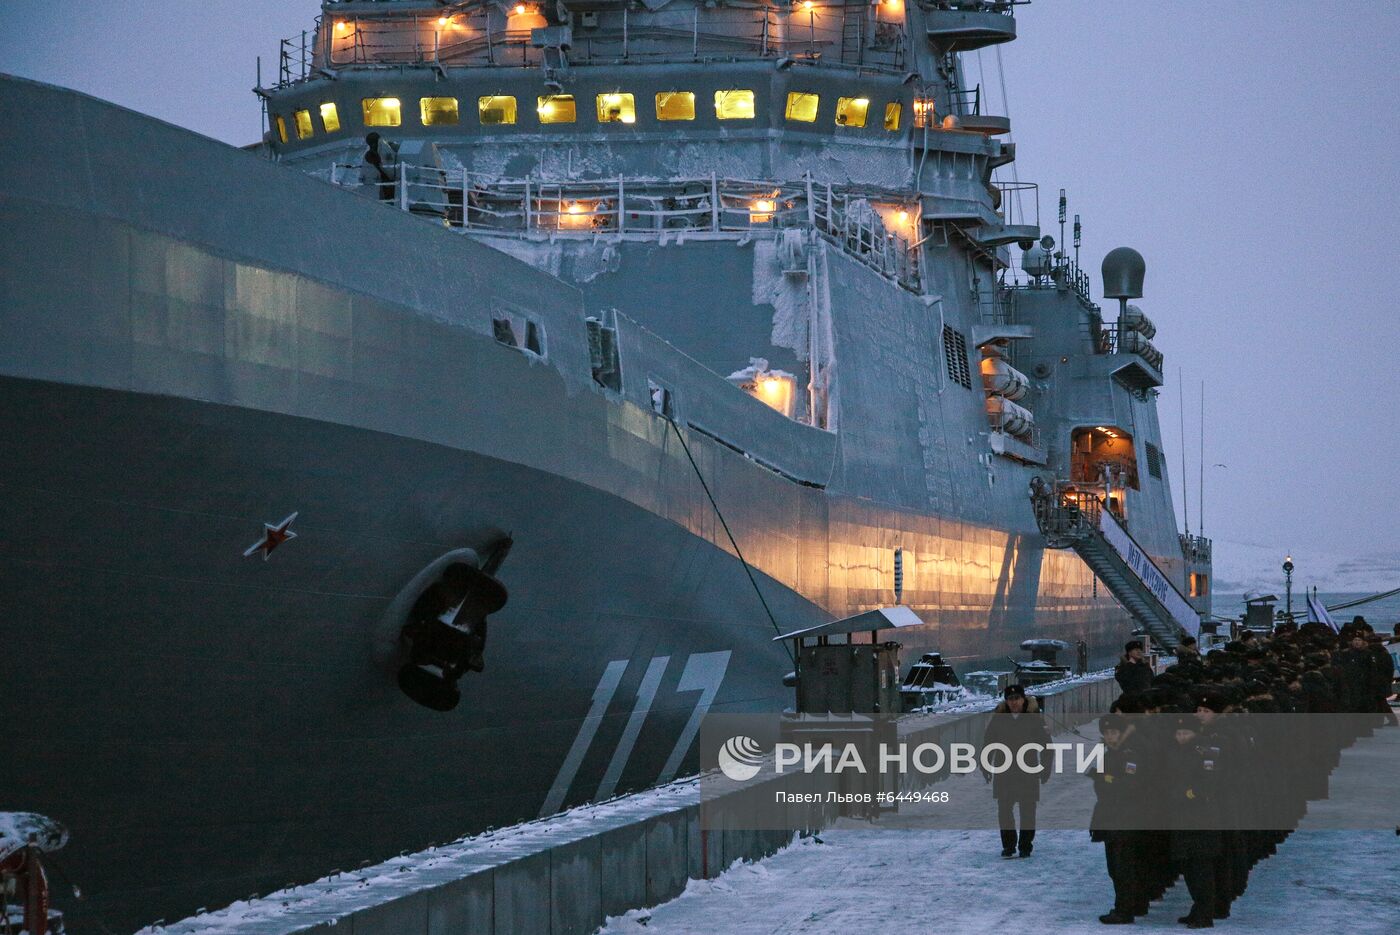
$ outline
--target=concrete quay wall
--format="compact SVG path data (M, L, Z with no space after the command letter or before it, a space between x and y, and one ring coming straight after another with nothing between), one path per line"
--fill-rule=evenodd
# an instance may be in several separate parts
M736 861L757 861L788 845L795 835L817 832L840 817L835 805L793 806L785 829L725 828L725 800L706 800L706 828L701 828L700 782L690 779L543 820L291 889L150 931L178 933L210 932L273 935L332 931L336 935L564 935L594 932L609 916L665 902L682 893L689 880L713 877ZM1109 674L1101 673L1032 690L1041 700L1045 713L1069 727L1104 713L1120 692ZM980 738L990 704L931 717L925 727L915 715L900 721L900 736L908 741L947 743ZM827 778L790 774L736 788L736 797L770 796L780 788L811 792ZM747 813L743 803L736 801L735 815Z

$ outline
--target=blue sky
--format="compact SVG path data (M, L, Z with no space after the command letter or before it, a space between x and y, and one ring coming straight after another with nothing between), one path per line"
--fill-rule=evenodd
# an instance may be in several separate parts
M1169 380L1161 398L1161 415L1180 512L1181 458L1178 443L1178 367L1184 379L1192 525L1197 526L1198 392L1206 380L1206 534L1295 551L1308 545L1348 554L1400 551L1396 468L1400 461L1400 276L1396 262L1400 113L1395 96L1400 40L1400 3L1259 0L1223 3L1200 0L1038 0L1017 10L1020 39L1001 51L1020 180L1040 183L1042 217L1051 228L1060 186L1085 224L1083 263L1094 272L1106 251L1123 243L1138 248L1149 262L1143 309L1157 322ZM272 73L279 39L310 27L320 5L312 0L134 0L120 4L58 0L5 0L0 6L0 70L74 87L238 145L258 139L259 110L253 94L256 55ZM968 74L997 106L1003 101L994 50L967 57Z

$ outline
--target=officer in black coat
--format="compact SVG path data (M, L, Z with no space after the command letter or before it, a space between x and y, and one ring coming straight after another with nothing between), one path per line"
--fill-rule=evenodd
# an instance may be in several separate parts
M1141 833L1131 829L1133 810L1139 796L1137 764L1130 759L1131 753L1125 746L1127 724L1122 716L1110 714L1100 718L1099 725L1105 748L1103 772L1090 772L1096 796L1096 802L1090 825L1091 840L1103 843L1107 868L1114 890L1114 908L1098 918L1105 924L1132 924L1135 916L1145 914L1148 903L1144 868L1141 863Z
M1124 693L1142 692L1147 690L1152 686L1153 673L1150 663L1146 660L1143 642L1136 640L1125 643L1125 652L1114 671L1115 678Z
M1366 633L1358 627L1353 626L1345 635L1349 645L1335 659L1341 673L1342 695L1345 713L1357 714L1372 712L1375 707L1370 695L1370 690L1374 684L1372 655L1367 647Z
M1175 747L1165 761L1167 765L1164 786L1168 801L1174 808L1175 821L1170 836L1170 855L1178 870L1184 877L1193 902L1190 913L1178 920L1191 928L1212 928L1216 907L1217 862L1221 852L1215 766L1210 750L1199 743L1198 722L1194 715L1181 715L1176 721L1174 733Z
M1196 719L1201 723L1196 742L1214 773L1215 807L1219 820L1219 853L1215 862L1215 900L1213 915L1215 919L1229 918L1231 903L1246 889L1249 865L1248 856L1252 843L1243 830L1250 822L1244 817L1252 799L1243 767L1249 760L1250 741L1240 716L1223 714L1229 705L1222 691L1207 690L1196 693Z
M1012 754L1008 768L992 776L984 770L984 776L991 781L993 795L997 802L1003 858L1031 857L1035 832L1035 819L1041 785L1049 779L1050 767L1038 753L1021 756L1022 747L1036 744L1042 749L1052 741L1035 698L1026 696L1022 685L1011 685L1004 691L1004 699L993 712L983 737L983 749L992 744L1004 744ZM1018 837L1013 809L1019 809L1021 829ZM1030 769L1021 769L1022 760Z

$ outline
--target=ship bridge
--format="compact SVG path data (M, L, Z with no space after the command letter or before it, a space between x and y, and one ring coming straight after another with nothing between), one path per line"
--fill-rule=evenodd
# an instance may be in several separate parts
M259 71L259 92L267 112L266 152L321 175L330 161L358 160L366 133L412 145L408 159L502 177L607 178L709 175L797 180L810 171L818 183L912 190L938 202L933 217L958 217L989 250L1034 235L1024 224L1011 229L998 216L998 190L989 182L991 170L1014 159L1007 117L987 112L980 87L965 87L952 50L933 34L946 17L993 20L1014 35L1010 0L745 0L715 6L695 0L651 0L639 5L607 0L499 3L482 0L326 0L313 28L281 42L275 76Z

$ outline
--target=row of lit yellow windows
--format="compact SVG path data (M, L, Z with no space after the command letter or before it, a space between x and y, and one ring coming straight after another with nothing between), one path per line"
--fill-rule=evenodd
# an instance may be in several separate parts
M614 92L596 95L596 116L599 123L636 123L636 106L634 94ZM755 96L752 90L727 90L714 93L714 108L718 120L755 118ZM687 121L696 119L694 92L672 91L655 94L655 114L660 121ZM541 124L563 124L577 122L577 105L573 94L556 94L537 97L536 113ZM494 95L478 97L478 115L481 125L514 125L517 121L517 104L515 96ZM402 102L397 98L363 98L362 102L363 120L367 127L396 127L402 124ZM422 126L456 125L460 122L459 101L452 97L423 97L418 101ZM834 120L839 126L865 127L871 102L867 97L839 97ZM820 99L816 93L790 92L787 98L785 117L792 122L816 122ZM308 139L316 133L310 109L295 111L291 123L298 140ZM333 133L341 128L335 103L323 103L319 109L324 132ZM900 127L901 105L895 101L884 105L883 129L894 132ZM281 143L290 142L288 121L280 115L274 118Z
M595 95L596 119L602 123L635 123L637 112L635 97L632 93L611 92ZM536 97L536 114L541 124L575 123L577 119L577 100L571 94L553 94ZM514 125L517 121L517 99L512 95L491 95L478 98L478 118L482 125ZM713 99L717 119L753 119L755 115L754 92L746 90L717 91ZM656 113L659 120L695 120L695 94L691 92L662 92L655 95ZM455 97L420 98L420 119L423 126L454 125L460 122L459 103ZM393 127L401 124L401 102L396 98L367 98L361 102L366 126Z
M835 123L841 126L862 127L866 125L871 103L867 97L840 97L837 102L835 114ZM787 97L785 116L787 120L812 123L818 118L819 97L816 93L790 92ZM886 131L897 131L900 126L902 108L899 102L889 102L884 107L883 126Z
M311 111L307 109L295 111L292 120L297 139L302 140L312 137L315 132ZM340 123L335 103L327 102L318 106L324 133L334 133L340 129ZM280 141L286 144L289 140L289 129L287 121L283 116L277 115L274 120Z

